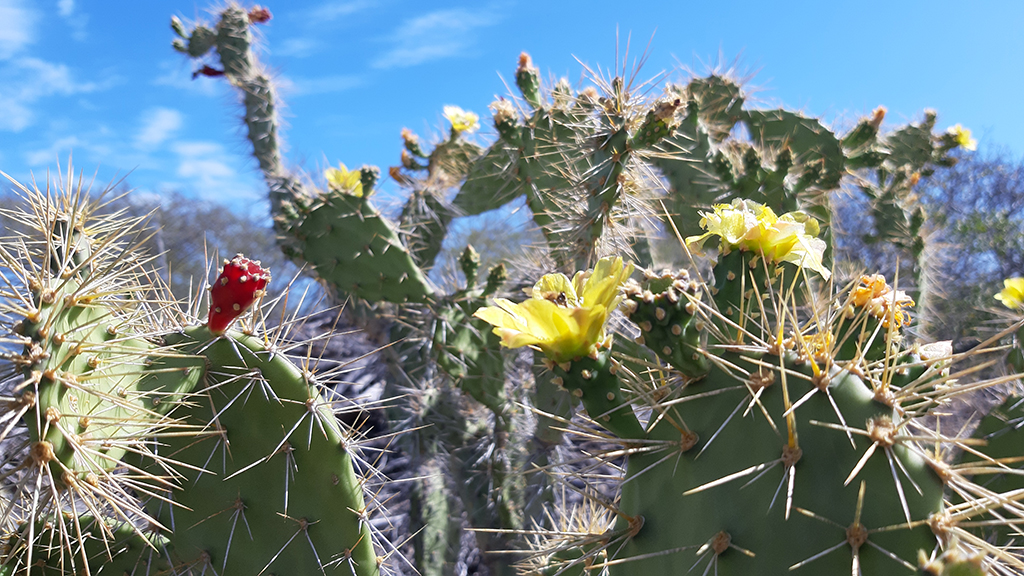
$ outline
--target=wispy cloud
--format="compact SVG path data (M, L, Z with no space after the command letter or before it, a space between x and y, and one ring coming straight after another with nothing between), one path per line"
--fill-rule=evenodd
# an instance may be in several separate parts
M0 60L9 59L35 40L36 24L39 18L37 13L29 8L25 3L19 0L0 0Z
M24 56L0 64L0 77L4 78L5 89L0 94L0 110L5 110L0 116L0 131L20 132L34 123L36 114L30 105L43 98L53 96L67 96L104 90L117 83L120 79L112 77L103 82L83 81L75 78L68 66L49 62L38 58Z
M318 50L320 45L317 41L309 38L290 38L281 42L274 48L273 53L278 56L302 58L310 56Z
M183 123L183 116L181 112L168 108L154 108L143 113L142 125L135 139L136 146L143 148L154 148L165 142L179 130Z
M338 1L326 2L316 6L308 11L308 16L311 21L317 22L332 21L355 13L374 6L374 2L370 0L348 0L346 1Z
M55 140L50 146L43 148L29 151L25 153L25 158L26 162L29 167L36 167L52 165L56 162L63 163L67 155L85 146L85 142L77 136L68 136Z
M251 175L239 175L232 166L238 164L238 158L228 153L220 143L209 141L177 141L172 146L173 152L177 155L178 165L175 174L186 182L164 183L166 187L182 188L195 193L199 197L225 203L240 202L255 202L263 199L263 189L257 179Z
M500 20L500 16L490 9L473 10L459 8L434 11L405 21L389 37L393 47L373 61L372 66L376 68L391 68L412 66L435 60L457 56L466 53L476 40L476 31L482 28L494 25Z
M366 82L363 77L352 75L334 75L314 78L281 76L276 79L280 90L283 95L292 97L333 93L348 90L362 85Z
M182 59L165 60L157 64L159 75L153 79L152 84L159 86L166 86L208 96L213 96L221 93L227 83L219 78L210 78L202 76L192 79L192 73Z
M58 15L67 22L72 31L72 37L77 40L84 40L86 36L86 29L88 22L88 16L77 9L75 0L58 0Z

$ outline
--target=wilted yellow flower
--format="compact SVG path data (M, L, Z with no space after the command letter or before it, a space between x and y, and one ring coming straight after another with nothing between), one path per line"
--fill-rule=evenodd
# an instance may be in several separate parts
M959 123L948 129L947 132L953 136L959 146L967 150L972 151L976 150L977 145L977 141L971 138L971 131L963 127Z
M621 257L600 259L593 271L577 272L571 281L564 274L549 274L542 277L535 285L530 293L530 299L518 304L502 298L495 298L495 306L479 308L474 315L495 326L494 333L502 337L502 345L511 348L535 345L549 358L557 362L563 362L588 355L597 348L611 344L604 328L608 317L621 300L620 288L633 272L633 264L624 264Z
M894 319L897 326L903 326L910 323L912 316L902 308L915 306L915 301L902 290L893 290L886 282L884 276L876 274L871 276L865 275L860 278L860 285L855 288L851 295L852 304L863 308L875 317L881 319L884 327L888 327L890 317Z
M453 130L457 132L471 132L476 130L479 126L479 119L478 115L472 112L466 111L456 106L443 106L443 113L444 117L451 122Z
M361 179L361 170L355 170L349 171L344 164L339 164L339 168L329 168L324 171L324 175L331 190L339 191L352 196L362 197L363 193Z
M815 237L819 232L818 222L803 212L790 212L779 217L768 207L752 201L736 199L732 204L716 204L712 213L702 212L701 226L708 230L704 235L686 238L687 244L700 249L707 238L714 236L721 236L721 247L724 254L735 248L758 252L771 262L790 262L804 268L816 271L826 280L830 277L830 272L823 264L823 254L826 247L825 242Z
M1004 289L994 297L1001 302L1008 308L1013 309L1019 309L1024 308L1024 278L1019 277L1004 279Z

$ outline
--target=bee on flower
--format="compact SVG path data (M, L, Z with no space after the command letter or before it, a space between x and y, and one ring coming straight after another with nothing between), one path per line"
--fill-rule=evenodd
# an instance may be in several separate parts
M577 272L571 281L564 274L549 274L542 277L530 291L530 299L518 304L503 298L494 299L495 306L480 308L474 315L493 325L495 334L501 336L503 346L510 348L529 346L538 348L554 362L564 362L590 355L599 349L610 346L611 335L606 334L605 327L609 316L622 300L621 288L634 270L632 263L624 263L621 257L601 259L593 270Z

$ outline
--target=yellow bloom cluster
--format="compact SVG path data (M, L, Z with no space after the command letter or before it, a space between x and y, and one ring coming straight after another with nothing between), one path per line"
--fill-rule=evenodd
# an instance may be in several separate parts
M803 212L793 212L778 216L768 207L752 201L736 199L730 204L715 205L713 213L701 212L701 226L707 230L706 234L687 238L687 244L700 249L707 238L714 236L720 236L722 253L727 253L735 248L757 252L771 262L789 262L817 272L826 280L830 277L830 271L823 264L823 254L826 247L825 242L816 237L819 232L818 222Z
M324 176L331 190L338 191L353 196L362 197L363 195L360 170L348 170L344 164L339 164L339 168L329 168L324 171Z
M977 141L971 137L971 130L964 128L961 124L957 124L947 130L947 132L953 136L959 146L967 150L972 151L976 150L977 146Z
M1020 309L1024 308L1024 278L1019 277L1004 279L1004 289L994 297L1001 302L1008 308L1013 309Z
M601 259L592 271L577 272L571 281L564 274L549 274L542 277L530 292L530 299L518 304L502 298L495 298L495 305L478 309L474 315L493 325L495 334L501 336L503 346L511 348L530 346L538 348L551 360L562 362L589 355L599 348L610 345L610 336L606 335L605 325L610 314L621 301L620 288L635 268L618 257Z
M860 285L855 288L851 295L852 304L865 309L875 317L881 319L884 327L888 327L890 318L894 319L897 326L904 326L910 323L911 317L909 313L904 310L904 306L910 307L915 305L915 301L902 290L893 290L886 282L884 276L877 274L873 275L865 275L860 278Z
M455 106L443 106L443 115L452 125L452 129L456 132L471 132L476 130L479 126L479 118L477 114L469 111L465 111L459 107Z

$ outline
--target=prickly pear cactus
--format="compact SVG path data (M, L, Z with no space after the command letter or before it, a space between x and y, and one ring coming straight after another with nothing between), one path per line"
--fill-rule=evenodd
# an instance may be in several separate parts
M176 28L178 49L196 58L215 50L224 69L198 72L224 76L242 90L253 147L267 180L283 249L310 264L340 295L358 295L391 324L393 370L415 394L412 423L442 428L409 442L427 456L411 467L430 475L444 472L435 455L463 453L453 447L493 425L489 455L503 452L513 408L497 346L532 348L545 359L536 366L531 405L552 408L539 416L532 446L558 445L565 432L606 445L553 463L551 450L531 462L583 497L583 507L554 498L552 529L525 530L512 512L523 503L503 496L510 467L502 459L489 461L483 497L470 481L461 507L477 526L480 546L493 545L479 534L523 534L537 548L521 566L525 574L711 574L852 573L856 574L951 573L978 568L955 554L981 554L997 573L1018 573L1024 565L1008 541L989 542L976 523L1019 517L1012 495L988 493L946 457L973 443L924 424L943 417L952 398L1005 381L972 381L954 371L951 345L911 343L909 283L874 275L844 278L835 273L830 196L847 179L866 196L874 225L868 239L893 244L913 257L917 302L928 301L926 215L913 207L914 187L972 143L962 128L935 135L935 118L884 133L882 107L842 135L816 119L784 109L750 110L741 86L721 74L696 79L651 98L623 78L593 78L598 87L576 90L562 80L547 90L529 56L521 55L515 76L519 94L491 105L497 140L485 149L467 140L478 118L458 109L445 110L452 129L431 151L406 131L400 165L388 173L410 196L399 221L389 225L365 200L373 170L327 172L327 191L314 190L281 166L272 82L256 71L248 26L266 18L231 5L215 27ZM522 197L547 244L546 256L556 271L537 280L523 303L499 297L494 288L479 289L472 251L463 254L466 285L446 293L426 282L453 218L496 209ZM417 487L412 516L420 522L415 557L429 575L451 570L456 500L432 495L433 476ZM674 269L633 280L630 259L648 264L655 252ZM490 410L485 422L451 395L450 382ZM447 471L458 480L472 476L473 464L456 456ZM677 269L702 251L712 270ZM361 257L356 281L336 272ZM636 338L627 347L609 323ZM377 250L361 239L371 236L389 247ZM325 210L345 190L344 208ZM357 243L318 243L325 236ZM370 232L349 231L357 220ZM619 304L629 320L617 321Z
M336 411L359 408L333 395L313 365L296 365L287 354L293 345L279 332L266 332L258 314L248 315L241 333L229 327L264 295L270 272L240 255L229 261L212 287L206 324L193 316L196 305L179 311L150 279L155 277L133 245L141 223L102 214L81 188L44 192L17 185L22 195L20 208L7 208L4 215L24 228L22 235L0 243L0 273L6 279L1 297L5 339L19 348L4 354L2 437L11 448L1 461L5 477L1 566L11 574L177 573L260 574L292 572L379 575L384 556L370 522L378 507L363 494L376 471L361 455L362 436L339 423Z
M824 248L802 215L777 216L754 202L739 202L702 218L708 233L689 239L692 246L717 238L719 255L713 288L682 273L647 277L643 284L626 284L623 309L640 330L640 341L652 346L677 376L659 378L633 373L608 356L603 311L612 300L579 297L581 286L555 274L539 280L532 299L518 305L503 301L476 314L492 323L506 346L535 345L545 352L557 382L579 396L590 418L618 438L623 448L609 451L609 458L629 454L614 525L596 545L593 535L582 536L575 556L563 540L547 551L551 564L606 568L610 574L682 573L689 565L721 574L801 572L882 574L913 573L918 551L953 545L988 553L1007 570L1020 570L1022 561L974 536L971 515L962 505L951 515L943 496L946 491L973 495L973 505L990 509L998 502L942 460L944 452L962 444L922 425L921 418L967 388L949 377L948 361L909 347L903 334L912 300L869 275L818 305L809 277L829 274L821 265ZM600 282L623 285L622 265L603 260L593 271L578 274L590 286Z

